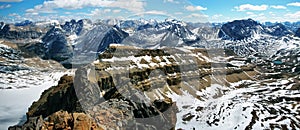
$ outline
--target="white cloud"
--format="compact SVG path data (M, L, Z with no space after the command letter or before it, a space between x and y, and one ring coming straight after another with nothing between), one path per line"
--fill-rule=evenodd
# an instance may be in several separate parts
M0 0L0 2L21 2L23 0Z
M28 9L27 8L26 13L30 14L30 13L34 14L39 13L55 13L57 12L53 10L55 6L55 5L48 3L44 2L45 5L37 5L33 7L35 8Z
M288 13L284 16L296 19L300 19L300 11L298 11L294 13Z
M27 13L31 13L40 12L45 13L54 12L54 9L60 8L67 9L81 9L85 7L108 7L119 8L131 11L132 12L140 12L144 11L144 7L145 3L141 1L137 0L114 0L116 1L108 0L53 0L51 1L45 1L43 4L35 6L34 8L26 10Z
M20 15L16 13L12 13L7 16L9 16L13 17L20 16Z
M195 13L193 13L189 15L186 17L191 18L205 18L205 19L209 17L208 15L201 14Z
M260 11L267 10L268 6L269 5L254 5L248 4L244 4L242 5L233 7L238 11L248 11L246 10Z
M286 9L286 7L281 5L273 5L269 7L272 7L270 8L279 9Z
M10 8L12 6L9 4L5 5L1 5L0 8L1 9Z
M117 10L105 9L99 9L97 8L93 10L89 13L79 13L76 15L82 15L87 16L93 19L99 19L99 18L103 19L107 19L114 18L121 19L124 17L122 16L115 16L111 14L113 13L117 13L121 11L122 10L115 9Z
M50 14L46 16L42 16L37 14L38 13L26 13L24 19L34 21L47 21L56 20L63 21L61 20L65 21L63 20L70 20L65 16L60 16L56 14ZM71 17L74 19L75 19L75 17Z
M184 13L182 12L176 12L173 14L178 15L182 15Z
M269 12L269 15L274 16L275 16L277 15L273 12Z
M23 21L25 18L16 13L12 13L7 15L10 17L13 17L13 19L10 19L15 22L16 21Z
M165 16L169 15L165 12L163 11L153 10L149 10L151 11L147 11L139 13L134 14L133 16L137 16L148 15L167 15Z
M122 11L119 9L115 9L117 10L113 10L113 13L118 13Z
M111 9L104 9L104 13L112 12L111 11Z
M96 17L94 16L98 16L102 14L103 12L103 11L99 9L96 9L90 12L92 13L88 15L90 15Z
M103 9L97 9L99 8L92 10L91 13L80 13L76 14L80 16L82 15L87 16L90 18L94 20L101 19L124 19L124 16L118 16L112 15L112 13L116 13L122 10L117 10L105 9L101 10Z
M224 15L221 14L216 14L212 16L212 19L215 19L213 20L218 19Z
M179 4L180 2L179 1L171 0L164 0L164 3L168 2L173 3Z
M274 12L259 13L247 12L248 15L243 17L237 18L234 19L246 19L251 18L258 21L263 22L283 22L287 21L291 22L295 22L299 21L300 17L300 11L296 11L298 12L288 13L284 15L281 15Z
M300 2L295 2L293 3L288 3L287 6L298 6L299 7L300 6Z
M246 12L246 14L251 15L255 14L252 12Z
M264 21L269 21L267 20L271 18L267 17L264 13L255 14L257 13L250 12L246 12L247 16L246 16L240 19L246 19L251 18L255 20L263 22Z
M200 6L194 6L188 5L190 6L186 6L185 9L189 11L196 11L207 10L207 8Z

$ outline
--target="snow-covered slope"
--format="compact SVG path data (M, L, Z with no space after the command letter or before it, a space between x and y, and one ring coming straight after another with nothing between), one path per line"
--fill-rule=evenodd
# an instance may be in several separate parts
M65 70L58 62L47 60L42 60L41 58L33 56L29 58L27 53L21 51L16 44L9 42L10 41L1 40L0 43L0 112L0 129L6 129L10 126L21 122L22 124L26 119L25 115L28 108L32 103L32 102L37 100L42 92L46 89L56 84L62 75L66 74L71 74L74 72Z

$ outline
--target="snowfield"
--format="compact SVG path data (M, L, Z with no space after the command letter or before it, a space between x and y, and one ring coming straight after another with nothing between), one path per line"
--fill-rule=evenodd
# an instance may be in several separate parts
M10 126L15 125L19 123L23 123L26 119L26 113L33 102L38 100L41 95L43 91L53 86L57 85L58 81L59 81L60 77L66 74L72 74L70 70L66 72L59 72L47 73L43 73L39 75L33 75L31 78L28 74L27 76L30 78L26 79L18 79L18 83L22 84L23 88L17 89L19 88L5 89L0 90L0 129L6 129ZM4 80L3 77L0 79ZM5 85L6 84L1 84L1 85Z

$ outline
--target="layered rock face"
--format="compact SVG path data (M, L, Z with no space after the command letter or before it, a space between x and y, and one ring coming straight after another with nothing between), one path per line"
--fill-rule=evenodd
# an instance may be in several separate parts
M10 130L19 129L40 129L44 130L67 129L84 129L88 130L92 129L96 130L111 129L159 129L161 128L170 129L175 126L176 118L175 114L177 110L176 105L170 100L158 100L148 107L146 104L132 102L128 100L119 98L103 100L103 102L94 103L94 105L89 109L82 109L74 89L73 82L73 77L69 76L63 76L60 81L58 86L55 86L47 90L42 94L41 98L30 107L27 116L27 121L24 125L11 127L9 128ZM169 107L173 108L164 113L160 112ZM86 95L87 90L86 90L80 94ZM87 84L86 88L92 87ZM151 117L157 119L155 120L151 119ZM95 98L102 98L100 97L92 97ZM158 119L154 116L160 117Z

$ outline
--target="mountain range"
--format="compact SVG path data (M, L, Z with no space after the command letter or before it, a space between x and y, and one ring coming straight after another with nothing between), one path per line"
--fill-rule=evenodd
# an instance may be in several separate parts
M62 23L57 21L37 22L26 21L12 24L0 23L0 73L2 77L0 82L4 84L0 89L17 89L30 88L37 85L42 85L48 75L59 72L59 82L55 76L57 82L44 91L39 99L30 106L25 118L19 125L10 127L9 129L87 129L136 129L140 128L145 129L201 129L300 129L299 105L300 43L300 26L296 23L260 23L252 19L236 20L222 24L190 23L173 19L158 21L153 19L127 20L116 20L112 19L92 21L88 19L66 21ZM20 80L24 81L23 86L18 86ZM62 72L70 75L61 76ZM98 115L106 115L106 119ZM88 117L93 117L93 121Z

